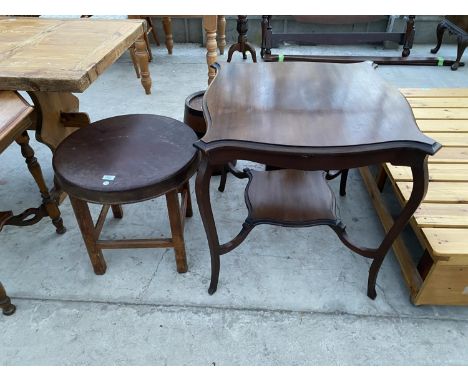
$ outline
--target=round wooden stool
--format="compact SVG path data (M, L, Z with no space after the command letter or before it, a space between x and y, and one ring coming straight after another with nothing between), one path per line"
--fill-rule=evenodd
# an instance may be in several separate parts
M173 247L175 252L177 271L181 273L187 271L185 248L183 234L184 218L192 215L190 192L188 179L196 172L198 164L198 154L193 144L197 139L196 134L182 122L164 116L139 114L118 116L98 121L78 130L66 138L56 149L53 159L53 166L58 184L68 193L95 273L104 274L106 270L106 264L101 250L121 248L154 248ZM123 218L121 204L139 202L160 196L166 195L172 238L120 240L98 240L110 206L115 218ZM95 225L92 220L87 202L102 204L103 207ZM181 194L181 204L177 193Z

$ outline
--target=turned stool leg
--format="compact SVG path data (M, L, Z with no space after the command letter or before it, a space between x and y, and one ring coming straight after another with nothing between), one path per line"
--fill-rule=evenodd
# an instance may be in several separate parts
M43 204L47 212L47 215L51 218L52 222L56 228L56 233L62 234L66 232L57 203L50 195L47 186L43 177L42 171L39 163L34 155L34 152L32 148L29 144L29 137L27 131L24 131L20 136L16 138L16 142L20 145L22 154L25 159L26 164L38 187L41 195Z
M15 312L16 308L15 305L11 304L11 300L10 299L7 295L5 290L1 282L0 283L0 308L1 308L4 315L11 315Z
M169 217L172 236L172 240L174 245L175 256L176 260L177 270L179 273L183 273L187 272L187 267L186 256L183 232L183 227L181 219L180 207L177 190L173 190L166 194L166 199Z
M185 217L191 217L193 216L193 212L191 199L190 188L190 184L188 180L184 185L183 188L187 195L187 204Z
M101 250L96 246L97 237L95 229L89 209L87 202L81 200L70 196L70 200L83 238L94 270L95 274L100 275L104 274L106 271L106 264Z
M115 204L113 205L111 205L111 207L113 214L114 218L122 219L123 217L123 210L121 205Z

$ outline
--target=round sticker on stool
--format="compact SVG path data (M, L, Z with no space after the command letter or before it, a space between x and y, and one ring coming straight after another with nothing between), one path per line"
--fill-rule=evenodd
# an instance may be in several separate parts
M104 181L103 184L104 185L106 186L109 185L110 182L108 181Z

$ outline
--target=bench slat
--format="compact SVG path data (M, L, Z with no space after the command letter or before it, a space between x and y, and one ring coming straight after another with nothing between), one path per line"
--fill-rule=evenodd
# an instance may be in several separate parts
M413 108L413 113L416 119L455 119L468 120L468 108Z
M449 147L468 147L468 133L463 133L465 132L459 133L454 132L440 133L433 133L431 132L426 134L444 146Z
M468 244L467 246L468 229L458 228L422 228L422 232L429 243L430 243L432 250L433 256L447 257L468 256Z
M435 107L440 108L444 108L448 107L455 108L468 108L468 97L464 98L418 98L408 97L407 99L412 108L424 107L427 108Z
M449 183L445 182L430 182L428 186L428 190L424 200L424 202L439 203L468 203L468 183L454 182ZM406 202L409 198L412 190L412 182L396 182L399 191Z
M451 204L429 203L422 203L414 215L414 217L419 227L430 228L442 227L459 228L468 228L468 204Z
M426 133L431 132L468 132L468 120L450 120L428 119L422 119L416 121L418 126L419 126L420 130Z
M403 88L399 91L407 97L433 97L440 98L457 97L455 98L464 97L468 97L468 88Z
M428 158L429 163L464 163L468 164L468 147L442 147L435 155ZM468 172L468 165L467 170Z
M433 164L431 162L428 166L429 170L429 179L430 183L435 182L468 182L468 165L457 163L437 163ZM399 181L411 181L412 179L411 168L406 166L398 166L388 165L387 167L394 180Z

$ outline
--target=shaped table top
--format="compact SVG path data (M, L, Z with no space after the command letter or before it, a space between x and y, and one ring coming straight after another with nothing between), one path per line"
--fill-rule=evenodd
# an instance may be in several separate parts
M221 65L216 77L206 92L204 98L204 114L207 121L207 133L197 145L204 150L225 145L243 147L253 144L256 148L295 149L303 150L307 148L309 152L334 152L365 151L371 148L389 149L408 148L434 154L441 145L423 134L417 126L410 106L403 95L379 76L369 62L349 64L287 62L283 63L230 63Z
M107 20L83 19L68 19L64 20L29 17L12 18L5 17L0 19L0 90L49 91L82 92L109 66L115 61L144 33L145 25L143 20Z

